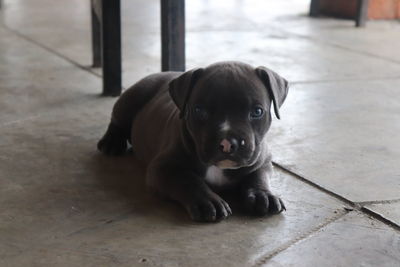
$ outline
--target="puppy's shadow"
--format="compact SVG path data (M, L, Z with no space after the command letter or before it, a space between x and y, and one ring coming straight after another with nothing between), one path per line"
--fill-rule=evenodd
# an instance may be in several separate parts
M107 156L98 152L93 155L91 162L91 168L102 189L108 194L111 200L122 201L126 202L128 206L129 214L143 216L150 220L167 220L173 223L181 221L189 220L184 210L174 202L166 201L158 196L147 187L145 181L145 174L146 170L144 165L139 161L135 157L131 152L120 156Z
M91 168L102 189L109 194L110 199L115 200L122 200L128 204L128 214L145 216L149 221L163 221L175 224L187 224L193 223L184 208L176 202L162 197L158 195L147 187L145 181L145 177L146 167L130 152L120 156L107 156L98 152L93 155ZM244 217L250 219L257 219L260 217L250 216L243 210L243 206L238 196L239 194L237 190L230 189L221 192L217 192L230 206L233 212L233 216Z

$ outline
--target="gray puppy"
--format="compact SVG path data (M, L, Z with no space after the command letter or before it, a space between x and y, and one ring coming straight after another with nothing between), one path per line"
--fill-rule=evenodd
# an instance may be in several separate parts
M271 106L273 102L276 117L280 118L279 109L288 94L288 82L274 72L264 67L254 68L241 62L220 62L207 67L195 69L185 72L162 72L145 77L123 93L114 106L111 122L104 136L98 143L98 149L106 154L123 154L127 148L127 140L131 143L136 156L147 164L146 183L162 195L177 201L183 205L194 221L218 221L231 215L231 208L216 192L225 188L236 190L239 199L248 213L261 216L268 213L275 214L285 210L284 202L272 194L268 186L268 180L272 173L271 157L267 147L266 135L271 123Z

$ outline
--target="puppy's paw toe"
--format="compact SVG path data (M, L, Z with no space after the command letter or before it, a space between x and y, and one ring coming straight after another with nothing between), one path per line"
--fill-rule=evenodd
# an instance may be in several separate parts
M194 221L201 222L218 222L226 218L232 214L231 208L229 206L223 199L219 198L205 199L200 201L196 201L191 204L187 205L187 209L190 216Z
M274 195L270 194L268 195L269 203L269 213L274 214L278 214L282 212L282 211L286 211L286 208L282 200L278 197Z
M272 194L268 190L254 189L248 189L244 194L244 207L247 212L251 214L259 216L263 216L267 214L277 214L281 212L286 209L284 204L281 199Z

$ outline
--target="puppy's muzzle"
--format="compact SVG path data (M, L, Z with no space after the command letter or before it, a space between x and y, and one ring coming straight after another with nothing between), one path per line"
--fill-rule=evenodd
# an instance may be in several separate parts
M220 139L220 140L217 144L217 153L213 161L214 165L222 169L235 169L240 167L247 163L249 155L249 151L247 146L247 142L242 138L231 135L226 135Z
M225 154L233 154L238 150L239 146L245 146L245 140L241 139L240 141L237 139L232 137L230 138L224 138L220 143L220 151Z

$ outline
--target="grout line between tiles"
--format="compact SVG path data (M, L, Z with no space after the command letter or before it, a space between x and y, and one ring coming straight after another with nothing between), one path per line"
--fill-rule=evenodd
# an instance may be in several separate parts
M0 16L0 23L3 27L5 29L11 33L14 34L20 38L41 48L50 53L55 55L60 58L81 69L97 77L102 78L102 75L98 74L97 73L93 71L91 67L84 66L65 56L53 49L29 37L10 27L5 23L4 18L5 17Z
M6 25L0 16L0 25L6 30L20 38L30 43L39 47L47 52L56 56L66 61L74 66L91 74L101 79L103 75L100 75L93 71L90 67L86 67L74 61L52 49L38 42L11 28ZM0 128L9 126L10 125L16 124L38 118L48 113L48 110L44 111L39 111L38 114L22 118L9 121L4 123L0 123ZM81 98L79 98L75 100L80 103ZM122 87L123 91L127 88ZM101 96L101 92L99 92L99 96ZM88 101L87 99L84 100Z
M364 78L344 79L340 79L334 80L336 79L328 80L320 80L300 81L292 81L288 82L292 85L299 84L311 84L330 83L349 82L369 81L391 80L396 80L400 79L400 76L388 76L386 77L380 77L368 78Z
M91 69L91 67L84 66L74 61L58 52L51 48L23 34L16 30L9 27L4 23L3 22L3 27L7 30L13 34L14 34L20 38L25 40L36 45L50 53L55 55L62 59L79 68L97 77L101 78L103 76L99 74L98 74Z
M349 205L353 208L378 220L398 231L400 231L400 225L397 224L391 221L379 214L365 207L364 206L366 202L368 204L373 203L381 204L386 203L400 202L400 200L385 200L381 201L359 202L353 202L346 198L323 187L288 169L278 163L273 162L274 166L275 166L299 180L325 193Z
M273 26L270 28L281 31L289 36L305 39L310 41L314 41L318 43L333 47L351 52L355 54L366 56L379 59L390 62L396 64L400 64L400 61L392 59L382 56L360 50L355 49L341 44L328 42L321 39L316 38L312 36L308 36L303 34L300 34L280 29L275 26Z
M400 61L398 60L391 59L386 57L374 54L369 52L361 51L345 46L340 44L327 42L317 38L309 36L287 32L285 32L289 35L296 36L296 37L308 40L314 41L318 43L333 47L347 51L351 52L355 54L366 56L373 58L382 60L390 62L396 64L400 64Z
M102 75L97 73L90 67L82 65L75 61L65 56L53 49L29 37L15 29L14 29L5 24L7 23L2 22L4 28L12 33L25 40L32 43L53 54L65 60L71 64L87 72L92 74L97 77L102 78ZM336 79L301 81L294 81L290 84L309 84L322 83L339 82L358 81L362 81L369 80L367 81L382 80L389 80L400 79L400 76L389 76L385 77L363 78L346 79L342 79L334 80ZM335 44L328 43L318 39L289 32L285 32L285 33L294 37L306 39L327 45L336 47L344 50L348 50L358 54L361 54L377 58L384 60L388 60L395 63L400 64L399 61L390 60L380 56L369 53L356 51L356 50L339 45ZM123 87L123 90L127 89Z
M296 238L285 243L279 247L275 250L264 255L258 258L253 266L255 267L258 266L262 266L266 264L269 260L283 251L304 240L311 236L315 233L321 230L321 229L334 222L348 214L350 212L347 210L341 210L343 211L339 212L334 216L323 222L310 230L302 234Z
M399 225L395 222L391 220L386 218L382 215L376 212L371 209L366 207L363 207L359 210L362 212L373 217L397 230L400 231L400 225Z
M322 44L351 52L355 54L366 56L383 60L393 63L398 64L400 64L400 60L395 60L390 58L374 54L374 53L367 52L360 50L359 50L336 43L328 42L321 39L315 38L316 37L296 33L284 30L284 29L276 27L277 26L270 26L270 28L288 35L292 37L304 39ZM241 32L253 32L250 30L238 30ZM237 30L229 30L227 31L232 31L237 32ZM197 31L188 31L191 32L195 32ZM203 31L199 31L197 32L202 32ZM210 31L214 31L216 30L212 30ZM227 30L223 30L221 31L225 31Z
M315 183L296 173L290 170L285 167L274 161L273 160L273 165L277 167L283 171L293 176L297 179L300 180L305 183L335 198L358 209L361 207L358 207L358 203L353 202L346 198Z
M400 199L392 199L388 200L384 200L370 201L358 202L358 204L360 204L362 206L376 204L389 204L396 203L400 202Z
M400 60L395 60L387 57L364 51L355 49L347 46L332 42L328 42L321 39L303 34L300 34L289 31L287 31L281 28L279 28L275 26L270 26L270 29L273 29L280 32L292 37L304 39L311 41L313 41L324 45L333 47L351 52L355 54L371 57L397 64L400 64ZM254 30L248 30L244 29L246 30L238 30L240 32L254 32ZM188 31L189 32L207 32L203 30L195 31L196 30ZM221 31L231 31L236 32L238 31L233 29L234 30L220 30ZM210 31L215 32L219 32L219 30L212 30Z
M8 27L4 22L2 23L5 29L14 34L20 38L33 44L41 48L50 53L55 55L60 58L66 61L74 66L91 74L97 77L102 79L103 75L99 74L92 70L92 67L82 65L75 61L67 57L53 49L29 37L21 33L17 30ZM122 91L126 90L126 89L123 85L122 87Z

